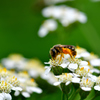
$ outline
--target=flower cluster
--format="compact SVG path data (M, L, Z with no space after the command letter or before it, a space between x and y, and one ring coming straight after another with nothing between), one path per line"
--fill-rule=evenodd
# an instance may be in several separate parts
M29 62L30 61L22 56L23 55L17 54L12 54L7 58L2 59L2 61L1 61L4 67L0 66L0 80L1 78L0 84L0 88L1 94L0 94L2 98L2 99L0 97L0 100L3 100L1 99L5 100L5 99L9 100L7 99L11 100L12 98L10 94L8 94L12 91L11 90L15 91L14 96L19 96L19 94L23 94L21 95L24 96L26 98L30 97L30 93L31 94L34 92L38 93L42 93L42 89L40 89L34 79L32 78L31 77L28 73L27 71L30 71L26 69L31 66L27 66ZM30 69L31 71L33 66ZM34 67L33 69L35 70ZM4 68L5 67L7 68Z
M18 75L18 79L20 82L19 86L22 88L22 91L20 91L16 90L14 94L16 96L17 96L21 93L23 96L27 98L28 96L29 98L31 93L32 94L34 92L38 93L42 93L42 91L37 85L37 84L34 79L31 79L29 75L26 71L22 71L24 72L19 72Z
M100 59L97 54L96 56L94 53L90 53L85 49L78 46L76 48L77 54L76 58L78 58L88 61L91 71L92 72L94 72L98 74L100 73L99 66L100 68Z
M47 7L42 10L42 14L44 17L51 18L52 16L52 19L48 19L44 21L40 28L38 32L38 35L41 37L43 37L47 35L49 31L53 31L57 29L57 21L55 20L57 20L65 27L66 27L75 22L78 21L82 23L84 23L88 20L87 19L86 15L82 12L81 12L74 8L69 7L65 5L61 5L59 6L51 6Z
M16 76L14 75L16 74L11 71L8 71L5 67L4 69L1 65L0 70L0 100L6 100L4 99L11 100L12 98L10 94L10 93L12 90L17 91L15 90L22 91L22 89L19 85L20 83Z
M55 82L57 79L57 77L56 79L52 73L50 73L47 75L45 75L44 71L45 73L45 70L44 65L37 59L28 59L23 57L22 55L18 54L10 54L7 58L3 58L1 61L1 62L5 68L6 67L8 69L13 70L13 69L18 72L19 72L20 78L20 80L24 80L25 79L20 77L23 77L23 74L25 78L29 77L27 78L31 77L35 79L39 78L38 77L42 78L42 79L47 81L48 83L52 85L54 81ZM23 72L20 72L21 71ZM49 79L51 80L48 80Z
M61 56L60 54L58 55L57 56L55 60L49 59L51 60L47 63L45 63L50 65L45 67L46 69L45 73L47 74L51 71L53 71L54 74L57 79L58 77L58 81L53 83L55 86L60 85L60 87L64 93L64 91L68 91L63 85L63 87L62 88L62 84L66 86L67 86L67 88L68 90L68 88L70 85L70 84L74 86L76 85L74 84L78 84L77 90L79 87L80 91L77 91L81 94L79 95L84 95L80 92L83 91L88 91L88 92L92 90L93 88L96 91L100 91L100 78L99 73L97 76L92 74L95 72L97 72L98 74L99 69L94 68L93 62L94 60L94 64L96 64L97 66L97 61L95 62L95 60L98 60L100 59L97 57L99 56L97 56L92 53L87 52L87 50L83 48L77 47L76 48L77 53L76 57L71 58L73 57L67 56L70 54L65 55L64 53L64 58L63 58L60 60L59 60ZM99 60L98 62L98 67L99 65L100 66L99 64L100 62Z

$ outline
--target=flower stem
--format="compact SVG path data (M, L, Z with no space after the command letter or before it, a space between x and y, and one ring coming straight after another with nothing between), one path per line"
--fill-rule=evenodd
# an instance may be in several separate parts
M66 95L66 94L62 92L62 100L68 100L68 95Z
M65 95L62 91L62 100L65 100Z

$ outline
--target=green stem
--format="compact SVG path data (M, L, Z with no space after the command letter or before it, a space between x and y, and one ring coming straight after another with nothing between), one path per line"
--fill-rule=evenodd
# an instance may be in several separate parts
M66 100L68 100L68 95L66 93Z
M68 95L62 92L62 100L68 100Z
M62 91L62 100L65 100L65 95Z
M73 100L79 92L80 90L80 88L78 88L75 93L71 96L70 100Z

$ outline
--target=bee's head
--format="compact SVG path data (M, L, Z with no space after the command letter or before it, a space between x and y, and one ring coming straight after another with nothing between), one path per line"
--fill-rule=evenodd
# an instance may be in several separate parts
M56 57L56 50L53 48L50 49L50 54L53 59Z

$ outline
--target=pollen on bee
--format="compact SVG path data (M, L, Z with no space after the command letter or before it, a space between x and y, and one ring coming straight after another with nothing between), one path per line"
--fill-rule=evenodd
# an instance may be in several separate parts
M62 48L63 53L67 54L72 55L71 50L67 48Z

